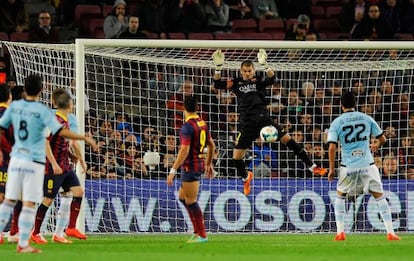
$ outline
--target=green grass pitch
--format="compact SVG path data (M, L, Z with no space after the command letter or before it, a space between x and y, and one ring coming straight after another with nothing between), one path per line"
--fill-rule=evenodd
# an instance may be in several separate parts
M209 234L209 243L197 244L189 244L184 242L190 237L184 234L174 235L160 235L136 234L134 235L92 235L85 241L76 240L70 245L55 244L50 242L46 245L37 246L44 251L40 254L17 254L15 250L16 245L6 243L0 246L0 252L1 260L36 260L77 261L86 260L90 261L97 260L119 260L124 261L128 260L147 261L151 260L164 261L187 260L238 261L247 260L251 261L266 260L298 260L302 261L317 260L337 261L341 260L352 261L362 260L366 261L371 260L395 260L399 261L408 260L414 260L414 234L401 234L402 241L387 241L385 234L347 234L347 241L333 242L333 234L261 234L257 235L249 234Z

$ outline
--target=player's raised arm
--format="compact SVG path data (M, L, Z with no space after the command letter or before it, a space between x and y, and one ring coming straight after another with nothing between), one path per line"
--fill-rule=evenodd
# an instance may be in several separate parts
M213 54L212 56L213 62L215 65L215 71L213 79L213 87L216 89L228 89L232 87L232 82L230 81L222 80L221 77L221 71L225 60L225 56L223 52L219 49L217 49Z
M266 73L266 76L269 78L271 78L275 76L274 70L273 69L269 67L267 60L268 56L266 50L264 49L259 49L259 51L257 54L259 64L262 65L262 66Z
M98 147L94 139L91 138L87 136L80 135L71 131L67 129L61 129L59 133L59 135L69 139L78 140L84 140L85 142L91 146L94 151L97 151Z
M221 77L221 71L225 60L225 56L223 52L219 49L217 49L212 55L213 62L215 66L215 69L214 80L219 80Z

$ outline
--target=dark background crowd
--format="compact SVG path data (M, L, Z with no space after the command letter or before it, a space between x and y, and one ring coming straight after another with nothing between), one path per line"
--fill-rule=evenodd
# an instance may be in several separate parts
M77 37L101 38L154 39L237 39L314 41L319 40L412 40L414 31L414 0L312 0L136 0L96 1L69 0L53 1L31 0L0 0L0 40L54 43L71 43ZM97 90L87 93L89 100L86 122L87 131L98 140L100 147L99 153L88 152L86 156L89 163L88 178L101 179L165 178L177 154L178 132L183 120L181 112L185 95L200 94L200 115L208 121L218 146L215 161L220 177L234 177L235 173L230 159L237 133L238 114L234 95L228 92L216 90L198 78L187 76L200 73L191 72L184 74L167 65L160 65L150 69L152 73L144 76L135 84L142 87L132 92L123 80L119 78L121 88L113 91L122 98L117 103L126 106L146 105L148 110L140 106L138 114L129 114L120 109L109 116L93 109L99 107L102 100L97 93L110 93L110 86L87 86L87 90ZM333 72L329 73L311 72L300 74L289 73L278 75L279 81L269 88L267 96L269 109L275 121L283 125L298 142L303 144L313 160L327 167L326 131L333 119L340 114L339 98L343 89L352 89L358 96L358 110L365 112L377 120L388 138L387 144L374 158L384 178L414 179L414 111L412 106L414 74L413 69L370 71L368 67L366 72L347 73ZM256 140L248 160L257 177L310 177L304 166L279 143L268 145ZM0 68L5 82L12 88L15 84L7 53L3 52L0 62ZM157 150L161 156L161 163L154 171L143 165L143 156L147 150ZM393 51L383 57L393 59L400 54ZM211 80L208 72L200 74ZM135 99L123 94L134 93Z

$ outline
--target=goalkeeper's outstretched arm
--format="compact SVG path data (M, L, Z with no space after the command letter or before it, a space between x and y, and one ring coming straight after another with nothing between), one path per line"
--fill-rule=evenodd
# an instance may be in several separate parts
M215 66L215 69L214 80L220 80L221 78L221 72L225 59L224 53L219 49L217 49L212 55L212 59Z
M275 76L274 70L268 65L267 60L267 55L266 50L262 49L259 49L259 51L257 54L259 64L261 64L266 73L266 76L269 78L271 78Z

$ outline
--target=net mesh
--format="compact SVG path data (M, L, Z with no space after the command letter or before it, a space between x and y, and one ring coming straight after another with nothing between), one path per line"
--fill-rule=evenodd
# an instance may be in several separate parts
M193 229L186 211L176 199L179 180L172 189L166 186L165 178L177 154L179 129L183 122L182 107L183 96L193 94L199 95L201 108L200 115L207 120L218 150L214 161L219 177L213 180L203 180L200 189L199 204L204 213L206 226L209 232L328 232L336 230L334 216L335 182L329 183L326 178L313 177L298 158L282 144L276 143L269 146L254 142L245 162L255 173L252 195L246 198L242 193L243 184L237 177L231 159L238 128L237 103L232 92L215 90L212 86L214 67L210 57L215 48L177 48L105 47L98 44L85 46L85 83L85 131L99 140L100 150L97 154L86 147L85 156L87 161L85 218L86 231L103 233L122 232L183 232ZM353 90L358 96L358 109L372 116L384 130L389 142L374 156L383 176L384 187L392 209L395 227L403 231L413 229L414 216L410 212L414 173L414 117L412 104L414 59L414 51L391 49L338 49L334 47L321 49L268 49L268 63L277 73L277 83L269 87L267 95L270 113L274 120L286 128L293 138L304 146L314 162L328 168L326 136L330 123L340 114L339 97L343 89ZM33 73L41 74L46 82L42 100L50 105L50 93L53 88L64 87L75 94L75 45L49 45L6 42L16 73L17 83L22 84L25 77ZM384 230L374 200L365 194L348 198L346 220L348 230L367 232ZM252 43L250 48L221 48L227 57L221 77L228 78L237 76L241 62L248 59L256 61L258 48ZM158 151L161 156L161 163L152 170L142 164L145 151ZM257 74L265 74L257 64ZM50 219L53 224L53 213Z

